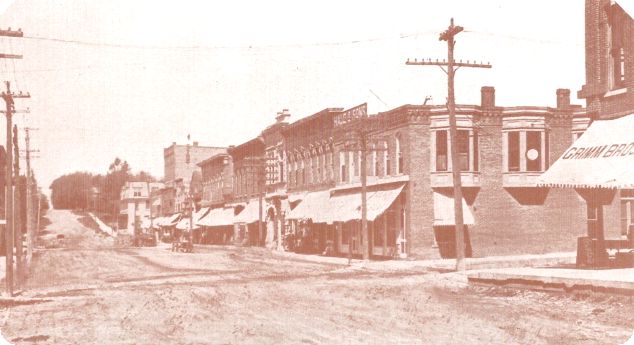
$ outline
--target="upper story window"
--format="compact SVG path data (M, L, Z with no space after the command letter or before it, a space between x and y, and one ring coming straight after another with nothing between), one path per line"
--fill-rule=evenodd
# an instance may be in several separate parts
M503 145L504 167L504 172L540 172L546 170L549 158L549 148L548 135L545 125L544 117L509 117L503 119Z
M400 136L396 136L395 145L396 163L397 167L396 168L396 172L399 174L403 174L404 169L403 164L403 156Z
M457 136L456 140L458 155L459 166L461 171L472 172L479 171L479 164L478 133L473 127L471 116L457 116ZM448 115L433 116L431 121L432 133L431 143L432 151L432 169L439 172L451 171L452 164L451 155L451 137L449 131Z
M339 165L340 181L342 182L346 182L348 177L347 173L346 160L346 156L345 154L342 150L339 154Z
M368 171L369 176L378 176L378 172L377 167L378 169L377 160L377 152L376 148L374 144L370 145L371 155L370 167Z
M631 18L618 6L611 6L608 13L609 26L608 35L609 52L608 71L609 69L608 81L610 89L618 89L625 86L626 78L626 49L628 46L626 31L628 27L627 22Z
M387 141L385 141L384 144L384 170L385 176L387 176L391 175L391 164L392 164L391 160L391 156L389 150L389 146Z

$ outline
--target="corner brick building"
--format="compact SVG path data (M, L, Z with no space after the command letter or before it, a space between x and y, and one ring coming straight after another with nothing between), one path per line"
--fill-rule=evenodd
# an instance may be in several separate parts
M560 89L555 94L557 107L520 106L516 107L500 107L495 105L495 89L483 86L481 105L459 105L457 113L459 150L464 191L463 207L469 235L469 246L473 256L481 256L574 250L575 238L584 232L584 204L574 191L534 187L536 180L574 140L573 129L581 133L588 124L583 107L570 105L570 90ZM369 220L371 251L373 256L430 258L452 256L454 239L453 200L448 114L445 106L419 105L405 105L392 110L365 117L363 129L367 136L366 166L367 172L368 209L374 212ZM288 163L288 193L293 209L290 213L288 233L305 237L301 249L338 255L361 254L362 242L360 231L360 168L362 152L353 133L359 130L359 122L350 119L366 116L355 114L356 109L331 108L290 124L283 132Z

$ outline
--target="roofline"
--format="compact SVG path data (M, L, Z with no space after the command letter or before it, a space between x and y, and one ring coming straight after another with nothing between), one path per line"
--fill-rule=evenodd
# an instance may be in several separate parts
M227 157L231 157L231 155L227 153L221 153L214 155L196 164L197 166L202 167L202 166L212 162L213 161L222 157L222 158Z

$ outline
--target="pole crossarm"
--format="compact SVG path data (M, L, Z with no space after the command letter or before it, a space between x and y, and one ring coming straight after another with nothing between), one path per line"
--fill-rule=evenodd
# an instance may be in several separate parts
M30 109L26 109L22 110L13 110L12 109L11 114L30 114ZM0 114L6 114L6 110L0 110Z
M4 30L0 29L0 36L11 37L23 37L23 33L21 29L16 30L12 30L11 28L6 29L8 30Z
M23 55L13 54L0 53L0 59L22 59L23 57Z
M456 250L456 271L462 271L466 269L464 261L465 253L465 236L464 221L462 203L463 198L460 163L458 157L457 129L456 118L456 110L454 88L454 81L455 73L460 67L485 68L493 67L488 63L465 61L455 61L454 54L455 36L465 29L460 26L455 26L452 17L448 28L439 35L439 41L447 41L448 51L448 55L447 59L433 61L430 59L418 61L416 58L415 61L407 60L405 65L439 66L447 75L448 89L447 106L449 118L449 136L450 140L453 188L454 210L454 215Z
M429 60L425 61L426 60L416 61L418 60L411 61L409 58L406 62L406 65L412 65L435 66L449 66L449 63L446 61L433 61ZM492 68L492 65L488 63L481 63L483 62L478 63L474 62L475 63L468 62L453 62L453 66L457 68L460 67L486 68Z

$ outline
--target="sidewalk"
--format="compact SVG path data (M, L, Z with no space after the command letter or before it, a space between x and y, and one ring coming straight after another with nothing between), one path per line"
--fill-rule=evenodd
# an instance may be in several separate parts
M589 290L597 292L621 293L630 295L634 295L634 268L611 269L595 270L554 268L536 268L527 267L510 269L508 268L473 271L466 273L470 283L477 283L512 286L535 287L543 289L562 289L567 291L572 289L581 290Z
M497 256L478 258L466 258L465 262L467 270L495 268L522 267L554 266L558 265L573 264L576 258L576 252L564 252L562 253L552 253L536 255L529 254L527 255ZM373 270L406 270L429 269L453 270L455 267L455 259L412 260L396 260L374 261L365 262L359 259L352 259L350 264ZM295 260L308 261L320 263L340 265L348 265L348 258L338 257L330 257L317 255L299 254L291 252L281 252L273 251L274 255Z
M112 237L116 237L116 234L111 227L107 225L92 213L88 212L89 216L96 222L99 227L101 231L107 234Z

